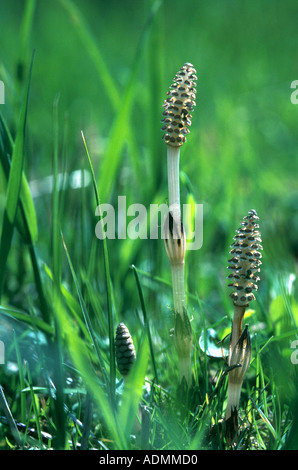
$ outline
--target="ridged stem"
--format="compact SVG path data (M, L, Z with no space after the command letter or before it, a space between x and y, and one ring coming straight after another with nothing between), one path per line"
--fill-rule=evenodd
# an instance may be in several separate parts
M180 264L171 265L173 295L174 311L182 317L184 312L186 309L185 288L184 269L184 263L178 263Z
M191 357L189 353L187 356L179 356L178 361L178 365L180 380L180 385L185 379L185 381L187 385L187 389L189 389L191 382Z
M228 396L226 412L225 419L228 419L232 414L232 410L236 409L237 411L239 408L241 393L241 391L243 380L234 382L231 375L229 376L228 389Z
M237 329L234 329L235 325L234 323L230 344L229 357L229 367L230 367L228 379L228 398L225 418L227 419L231 417L234 413L238 413L242 386L244 378L250 364L251 352L251 343L248 324L242 332L242 324L245 307L241 307L236 310L236 306L235 305L236 314L239 314L234 317L237 321L236 325ZM241 335L238 339L238 331L241 331ZM237 426L235 422L235 431L237 430Z
M230 363L233 351L242 333L242 329L243 319L245 311L245 307L235 305L234 308L234 314L232 323L232 327L231 338L229 348L229 366L233 365Z
M191 382L191 359L192 337L192 332L186 309L185 285L184 272L184 263L171 264L172 280L173 294L174 310L175 314L174 343L177 352L178 358L179 380L180 384L187 385L187 389L189 389Z
M183 261L177 263L172 261L171 266L174 311L176 316L179 315L180 321L175 320L175 324L174 343L177 351L178 359L178 364L180 383L185 381L189 389L191 378L191 356L192 334L190 329L184 326L189 323L186 311L185 282L185 277L184 272L185 268L183 256ZM179 173L180 147L174 147L167 145L168 188L169 194L169 206L173 219L173 223L177 227L181 226L180 188Z
M180 195L180 186L179 169L180 151L180 147L174 147L167 145L167 158L168 180L169 204L170 210L175 221L179 224L181 220Z
M229 373L228 386L228 397L225 418L226 419L230 418L232 413L233 408L239 410L241 391L243 380L235 380L233 372ZM233 365L231 362L233 352L240 337L242 333L243 318L245 311L245 307L241 306L234 305L234 313L232 323L232 327L230 343L229 348L229 356L228 360L229 366Z

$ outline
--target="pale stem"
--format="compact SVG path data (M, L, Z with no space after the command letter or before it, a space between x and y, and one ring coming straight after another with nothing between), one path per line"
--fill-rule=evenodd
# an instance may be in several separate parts
M229 379L228 388L228 396L226 412L225 419L227 419L231 416L232 412L232 410L236 408L238 411L239 407L241 393L242 381L240 382L233 382Z
M229 349L229 366L231 366L231 359L233 351L242 333L242 328L243 318L245 311L245 307L235 305L234 308L234 314L233 318L232 327L231 337Z
M185 377L186 382L189 389L191 382L191 357L189 353L187 356L178 357L178 365L180 380L180 384L182 381L183 377Z
M179 165L180 157L180 147L173 147L167 144L167 157L168 179L169 207L175 224L179 227L181 223L180 190ZM185 285L184 270L184 262L175 264L171 263L173 297L175 315L178 314L184 323L184 316L186 312ZM192 336L184 338L176 338L177 342L180 344L178 352L178 364L180 379L180 383L185 378L188 387L190 386L191 378L191 350ZM181 350L181 343L185 343L185 351ZM178 335L182 335L179 331Z
M191 381L191 350L192 338L191 333L184 336L184 332L178 331L175 332L176 340L179 345L177 349L178 357L178 365L180 380L180 384L184 377L188 387L190 387ZM173 298L175 315L179 315L183 323L185 322L184 315L187 315L186 310L185 285L184 274L184 263L180 263L171 266L172 276Z
M186 310L185 290L184 267L184 263L178 263L180 264L171 265L172 278L173 300L175 313L178 313L183 318L184 311Z
M167 145L167 157L168 179L169 203L170 211L171 209L172 213L174 220L179 223L181 220L180 195L179 167L180 153L180 147L174 147Z
M232 326L231 338L229 348L229 366L233 366L232 361L232 355L238 341L242 333L242 329L243 319L245 311L246 306L240 306L234 305L234 313L233 317ZM229 375L228 388L228 398L225 418L228 419L231 415L232 409L236 408L238 411L240 401L242 382L244 381L235 381L232 370Z

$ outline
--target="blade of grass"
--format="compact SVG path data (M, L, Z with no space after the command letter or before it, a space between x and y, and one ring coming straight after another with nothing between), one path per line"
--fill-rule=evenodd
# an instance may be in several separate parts
M15 222L15 226L22 238L24 242L28 247L37 291L39 296L42 315L45 322L50 323L50 318L48 308L44 293L36 251L34 246L38 238L38 227L36 213L28 182L24 173L22 175L22 181L20 190L19 205L16 216ZM0 161L6 183L9 178L11 166L10 158L14 153L15 145L4 119L0 113Z
M61 235L63 244L72 276L75 286L81 308L82 312L91 341L91 343L95 349L102 374L106 382L106 385L110 385L108 379L104 365L104 361L100 350L98 347L97 342L95 336L93 332L93 327L82 295L80 290L79 285L71 259L65 242L62 233Z
M58 0L68 13L79 35L87 53L88 53L95 66L99 79L103 83L105 90L114 109L117 109L120 100L118 91L111 74L110 74L100 50L97 43L92 34L81 12L80 11L71 0Z
M114 337L114 326L112 306L112 292L110 272L108 250L106 239L104 238L102 243L103 253L103 257L105 277L105 281L107 296L107 307L108 319L109 335L110 357L110 390L112 402L114 402L115 398L116 372L115 352ZM100 209L100 200L96 181L93 167L91 159L89 153L87 145L83 132L81 133L82 137L88 162L90 167L95 195L97 207L97 209Z
M142 394L147 367L149 350L148 345L148 337L144 335L141 343L141 347L138 352L136 361L129 373L125 384L121 406L119 413L119 422L123 424L124 434L128 436L132 433L134 424L136 423L136 417Z
M208 370L207 349L207 331L205 317L201 302L201 301L198 294L197 295L197 301L199 308L202 324L202 332L204 339L204 346L205 344L204 353L204 362L203 360L204 373L205 393L207 394L209 390Z
M61 270L60 227L59 203L58 182L58 159L59 137L59 123L58 114L59 96L56 96L53 106L53 137L54 145L52 166L53 164L53 181L52 204L52 249L53 271L53 281L52 306L53 312L60 310L62 301L61 296L60 284ZM55 448L60 449L64 449L66 444L66 417L64 405L64 396L65 380L63 362L62 332L60 322L56 315L54 316L55 334L53 353L55 357L55 367L53 373L56 390L56 399L53 405L56 429L56 435L54 439Z
M23 168L25 145L26 127L30 85L33 65L33 56L32 58L29 76L26 87L25 94L22 105L16 137L15 145L13 151L11 166L8 182L6 198L6 213L10 224L14 225L16 215L18 207L20 190L21 186L23 172Z
M108 141L108 147L105 153L98 182L101 193L102 200L106 201L108 197L108 193L111 189L115 180L115 176L120 163L121 153L123 146L126 141L134 143L134 137L130 131L129 124L135 93L137 74L148 33L154 18L161 4L159 1L155 2L145 25L139 42L130 77L122 99L120 97L112 77L109 73L98 46L83 18L81 13L70 0L59 0L70 15L76 26L78 32L85 47L94 63L98 73L98 77L102 82L109 97L113 108L117 113ZM135 155L134 151L131 155Z
M32 380L28 363L26 363L26 367L27 373L28 383L30 390L31 404L32 404L34 419L35 417L35 422L38 439L39 445L41 450L43 448L43 444L42 440L41 429L39 418L39 412L36 403L36 397L34 392Z
M132 113L133 105L136 94L135 92L139 68L145 48L145 44L155 15L161 3L156 2L153 7L146 23L143 29L137 48L134 60L131 69L130 77L126 86L123 96L117 110L117 115L115 119L109 136L108 143L101 166L98 182L98 186L100 189L102 201L107 201L112 189L113 189L121 159L123 145L133 137L130 131L130 118Z
M0 406L2 409L7 419L12 434L18 445L21 446L22 442L15 422L5 396L2 386L0 384Z
M24 10L20 30L20 46L19 59L17 65L17 71L19 80L22 82L25 70L25 64L27 63L29 47L30 38L30 34L32 30L33 20L36 4L36 0L27 0L25 3Z
M0 257L2 266L0 272L0 299L1 299L7 260L11 245L16 216L19 204L19 198L22 181L24 156L24 151L26 130L27 114L29 98L29 94L34 55L33 55L30 66L30 70L20 113L19 121L17 129L15 145L13 149L12 158L7 187L5 209L2 227L0 246Z
M97 40L92 33L86 21L81 13L71 0L60 0L60 2L68 13L85 48L85 49L94 65L97 72L97 79L101 82L110 102L112 109L117 113L122 105L121 95L118 90L112 74L111 75L102 54ZM128 133L127 139L130 150L130 154L133 166L138 175L140 171L140 164L139 153L134 134L133 134L128 127L127 131ZM104 199L104 195L102 195L103 201Z
M67 305L67 306L72 313L84 336L87 337L89 333L84 322L81 317L81 311L80 306L77 301L72 295L65 287L62 283L60 286L61 293ZM44 265L44 267L45 271L49 278L53 281L53 275L50 269L47 265Z
M163 42L163 9L161 9L160 14L155 16L154 21L152 21L152 31L150 39L148 43L148 89L149 97L148 101L149 105L148 107L147 122L146 126L148 135L148 154L150 157L150 168L152 168L152 174L157 176L150 179L150 190L154 195L158 189L162 175L160 171L160 150L163 143L157 137L160 131L160 108L163 101L163 93L164 88L162 80L164 69L166 62L164 55L165 48ZM153 11L159 9L161 2L157 2L153 0L150 2Z
M26 244L33 244L37 241L38 235L38 229L36 213L28 182L23 171L20 193L19 209L17 212L15 225ZM9 176L11 165L10 159L13 154L14 147L14 143L4 118L0 112L0 162L5 180L7 185L7 183Z
M0 313L8 315L24 323L33 327L35 327L40 331L50 336L52 336L54 332L53 328L48 324L41 319L37 317L34 317L25 312L20 310L13 307L5 306L7 307L0 306Z
M271 433L274 439L276 440L278 436L274 428L268 419L260 408L252 398L250 395L249 398L255 408L259 414L259 415L264 422Z
M93 414L93 399L90 394L91 393L86 393L85 413L83 425L83 429L81 443L81 450L86 450L88 449L89 439L91 433L91 429Z
M158 384L158 374L156 365L154 352L149 321L147 315L143 294L139 278L138 273L134 265L130 266L133 270L138 290L140 301L143 314L144 322L147 334L147 336L149 343L150 353L153 367L154 377L154 382L155 380Z
M121 96L118 90L117 85L113 77L108 68L102 53L99 47L98 41L90 29L82 13L71 0L60 0L61 5L63 6L69 15L80 38L84 47L95 67L98 79L101 82L108 97L113 110L117 112L122 104ZM132 132L128 128L128 144L130 148L130 154L132 161L135 170L140 169L139 161L139 153L137 150L136 139ZM159 0L151 2L149 15L144 30L148 28L152 22L162 4L163 3ZM162 48L156 48L156 44L152 44L152 55L158 56L157 55L156 51ZM152 69L150 63L150 71ZM156 88L155 90L155 97L156 95Z

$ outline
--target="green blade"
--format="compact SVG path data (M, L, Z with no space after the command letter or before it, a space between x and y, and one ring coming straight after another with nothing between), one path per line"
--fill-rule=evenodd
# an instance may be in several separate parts
M30 244L35 244L38 237L38 227L36 213L28 182L23 171L19 200L19 207L16 216L15 225L25 243ZM11 166L11 157L13 153L15 145L3 116L0 113L0 165L5 183L7 187Z
M27 82L25 93L21 109L15 144L13 149L11 165L8 181L6 196L6 200L4 216L2 228L0 247L0 257L2 265L2 268L0 272L0 297L2 293L5 269L11 245L16 216L19 205L19 199L22 181L24 156L24 147L26 126L28 103L29 93L33 62L33 56L32 58L29 75Z
M129 373L125 384L121 408L119 411L119 422L124 430L126 436L130 435L136 421L136 417L138 413L138 409L142 395L143 387L144 385L147 368L149 352L149 347L147 335L144 334L141 343L140 341L141 347L138 352L137 359Z

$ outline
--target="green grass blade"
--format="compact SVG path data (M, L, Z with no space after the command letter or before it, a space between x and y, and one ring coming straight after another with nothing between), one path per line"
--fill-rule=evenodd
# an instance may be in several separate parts
M41 312L44 322L50 324L51 320L49 308L47 300L45 296L43 284L40 270L39 261L37 255L36 250L34 245L29 245L29 252L33 271L35 282L37 292L39 297L40 303Z
M26 87L25 94L22 105L20 115L15 144L13 151L12 158L11 167L8 182L6 200L6 211L9 222L13 225L14 224L18 206L23 171L24 153L26 127L29 93L33 62L33 58L32 61L29 76Z
M132 432L133 427L136 422L138 409L142 395L143 388L147 369L149 349L148 340L147 336L144 335L143 339L140 343L141 347L137 354L137 359L129 373L128 377L125 384L121 406L119 413L119 421L122 425L126 436L129 436Z
M33 387L33 384L28 363L26 364L27 368L27 371L28 383L30 391L31 402L33 410L33 414L35 418L35 422L38 439L39 444L41 449L43 448L43 444L42 440L41 429L39 418L39 414L36 403L36 398Z
M40 303L43 319L49 323L49 316L48 309L43 289L36 252L34 246L38 238L38 229L37 218L35 209L28 182L24 173L22 173L22 179L19 198L19 204L15 221L15 226L23 240L28 245L37 291L40 298ZM0 113L0 163L4 180L6 187L9 178L11 167L11 157L14 153L15 145L12 138L3 116ZM6 215L4 215L4 225L7 229L13 231L13 227L9 222ZM8 256L9 240L9 233L6 237L7 243L6 255ZM2 271L4 276L4 269Z
M20 390L23 390L25 387L25 377L23 363L15 331L14 332L14 345L16 353L18 368L19 372L19 376ZM25 395L21 393L20 397L21 405L21 419L22 423L25 423L26 419L26 399Z
M92 60L109 99L114 109L118 107L120 99L118 91L112 76L109 71L104 60L97 43L94 38L82 14L71 0L60 0L60 2L68 13L79 35L87 53L88 53Z
M18 77L21 82L24 74L24 68L26 63L27 63L30 40L30 34L32 30L33 21L36 4L36 0L26 0L24 7L24 11L21 25L20 30L20 48L18 66L17 70L18 72Z
M28 182L24 173L23 172L20 193L19 209L17 212L15 225L26 244L35 244L38 237L38 227L36 213ZM4 118L0 112L0 164L3 172L4 180L7 186L11 165L11 159L14 148L14 143Z
M6 417L10 427L12 434L14 437L16 441L19 446L21 445L21 439L14 419L6 399L2 386L0 384L0 405Z
M55 338L53 344L52 355L55 366L53 369L53 380L55 387L55 400L52 400L52 406L54 422L56 427L56 432L53 440L55 448L63 450L66 445L66 414L64 405L65 401L64 393L65 385L64 356L63 337L63 326L59 320L57 313L58 312L63 309L60 293L54 292L53 295L53 310L55 313Z
M120 162L122 149L126 141L131 150L132 163L135 169L140 168L136 158L136 140L134 135L130 128L129 123L133 103L135 95L135 89L137 81L137 73L142 56L146 39L154 18L161 5L161 1L156 1L153 5L149 16L142 33L133 65L130 77L126 88L122 97L120 96L112 76L109 72L99 48L98 43L93 36L84 19L82 14L75 6L71 0L60 0L61 3L68 12L72 20L86 50L94 64L98 74L98 78L103 85L113 109L117 114L110 135L108 146L102 166L98 183L100 190L102 200L106 201L110 190L113 186L114 181Z
M16 216L19 204L19 198L22 182L24 155L24 149L26 129L26 125L30 86L33 63L33 56L32 58L29 75L26 86L23 102L21 108L15 143L13 150L11 165L8 181L6 196L6 200L0 245L0 257L2 265L0 272L0 299L2 292L5 270L12 239Z
M148 155L150 155L150 165L152 172L156 177L150 179L151 187L149 188L153 194L157 191L160 183L160 152L163 145L162 140L158 138L160 131L161 107L164 100L164 86L162 78L164 75L164 70L167 61L164 56L163 31L163 12L156 16L154 11L159 9L161 2L153 0L151 2L154 15L154 20L152 23L152 31L150 39L148 42L148 67L148 104L149 102L146 127L147 129Z
M61 250L60 227L59 204L58 179L58 153L59 143L58 128L59 130L58 113L59 97L57 96L54 101L53 110L54 142L53 157L52 162L53 180L52 203L52 249L53 271L54 290L58 295L60 292L60 284L61 258L60 254Z
M63 297L65 301L67 306L75 319L85 337L88 337L88 330L86 327L85 323L82 319L80 306L76 299L73 297L71 293L67 290L63 284L60 285L60 290ZM53 280L53 275L50 269L47 265L44 265L44 269L47 275L52 282Z
M110 389L112 401L114 401L115 397L116 373L115 349L114 338L114 326L112 306L112 292L110 272L108 250L106 239L104 237L103 242L103 260L104 264L105 280L107 296L107 306L108 320L109 334L110 356ZM89 153L86 141L83 132L82 137L87 157L91 172L97 207L98 209L100 206L100 202L98 190L93 167L91 159Z
M251 395L249 398L259 414L259 415L263 421L266 425L275 440L277 439L277 434L273 426L269 420L265 415L264 413L252 398Z
M138 73L146 42L154 16L158 10L159 2L154 6L148 20L145 25L138 45L134 61L131 68L130 77L117 111L117 115L114 121L109 138L108 144L100 170L98 181L102 201L107 201L114 184L121 160L123 146L131 137L130 120L134 102L136 95L135 91L137 83Z
M158 384L158 374L156 365L154 352L152 339L151 334L150 326L145 305L145 303L139 278L138 273L134 265L133 264L132 269L133 269L136 281L142 309L144 321L145 326L149 343L150 353L153 367L154 375L154 379Z
M37 317L34 317L23 311L15 308L13 307L5 306L7 307L0 306L0 313L7 315L9 315L17 320L18 320L30 326L35 327L40 331L50 336L52 336L54 332L52 327L41 319Z
M108 379L107 377L103 359L94 334L93 332L93 328L83 297L79 287L79 285L75 271L65 242L61 234L65 252L67 257L68 262L74 282L77 293L82 311L90 338L91 342L95 349L103 377L105 378L107 385L108 383Z
M59 127L58 114L59 97L57 96L54 101L53 108L53 137L54 143L52 164L53 178L52 207L52 244L53 280L52 303L53 312L59 311L62 307L62 297L60 288L61 266L61 254L60 231L58 180L58 158L59 138L58 131ZM55 338L53 352L55 359L55 367L53 373L56 390L56 399L53 405L56 429L56 435L54 441L56 447L60 449L64 449L66 444L66 416L64 406L64 399L65 377L63 355L64 357L62 342L63 327L59 321L59 319L56 314L54 317L55 333Z

